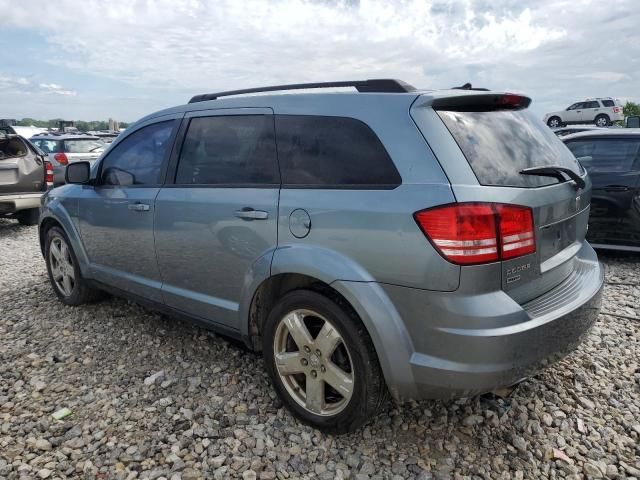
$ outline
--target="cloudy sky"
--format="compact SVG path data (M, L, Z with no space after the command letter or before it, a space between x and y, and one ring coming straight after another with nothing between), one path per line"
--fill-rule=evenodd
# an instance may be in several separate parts
M611 96L640 101L640 12L637 0L466 0L456 1L280 0L263 1L221 0L76 0L0 0L0 118L63 118L91 120L110 117L129 122L158 109L186 102L195 93L281 83L393 77L424 88L443 88L471 81L474 85L499 90L525 92L534 98L533 108L539 115L591 96Z

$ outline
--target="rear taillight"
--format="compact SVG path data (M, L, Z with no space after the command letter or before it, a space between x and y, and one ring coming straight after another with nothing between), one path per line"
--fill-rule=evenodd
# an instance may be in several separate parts
M45 181L48 186L53 186L54 180L54 176L52 163L48 161L45 161Z
M68 165L69 162L67 157L65 153L56 153L54 156L54 158L59 164L64 165Z
M621 108L616 106L616 108L615 106L613 110L614 112L615 113L619 113L621 112Z
M535 252L535 239L532 213L530 208L515 205L488 203L459 203L416 212L414 218L422 230L443 257L453 263L464 265L487 263L513 258Z

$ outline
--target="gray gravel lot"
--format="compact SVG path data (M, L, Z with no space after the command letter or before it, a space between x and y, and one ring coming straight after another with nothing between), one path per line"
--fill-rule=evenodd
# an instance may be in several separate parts
M82 308L63 307L54 297L38 247L36 227L21 227L15 222L0 219L0 478L164 478L168 479L225 478L262 479L285 478L396 478L640 478L640 255L600 254L608 268L604 310L587 341L575 352L549 370L521 384L508 398L489 396L454 402L420 402L399 407L389 404L382 415L355 435L337 437L327 436L294 420L275 398L263 368L262 359L235 343L189 324L152 313L126 301L113 298ZM62 420L54 420L51 414L66 406L73 413Z

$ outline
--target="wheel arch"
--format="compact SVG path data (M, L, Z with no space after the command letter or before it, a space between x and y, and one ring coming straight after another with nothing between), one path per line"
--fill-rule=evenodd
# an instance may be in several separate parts
M38 230L41 251L44 257L44 249L47 232L53 227L57 227L64 231L70 243L79 264L80 269L83 276L88 277L87 272L89 264L88 257L83 245L78 231L74 222L64 209L60 207L54 210L47 209L41 217Z
M395 399L414 397L414 383L410 363L413 347L411 340L399 314L379 283L366 281L347 281L337 280L329 282L312 275L295 272L279 272L267 278L258 285L248 307L243 327L243 336L248 346L257 351L261 351L261 340L262 325L273 307L282 296L289 292L300 289L308 289L322 294L330 298L342 307L355 313L363 324L372 340L383 375L391 396Z

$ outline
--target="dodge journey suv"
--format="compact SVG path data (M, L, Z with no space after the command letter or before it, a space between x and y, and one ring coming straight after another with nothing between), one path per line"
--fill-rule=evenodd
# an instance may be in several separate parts
M185 105L148 115L122 133L92 167L87 161L68 164L65 184L46 195L38 232L53 291L65 305L79 305L95 299L100 289L127 297L168 313L191 318L262 352L273 385L287 407L302 420L324 431L347 432L370 420L389 395L396 400L469 396L518 382L571 351L593 324L599 311L604 271L585 239L591 192L590 179L567 148L528 108L531 99L519 95L473 90L419 91L395 79L282 86L199 95ZM249 92L352 86L357 91L250 96Z

